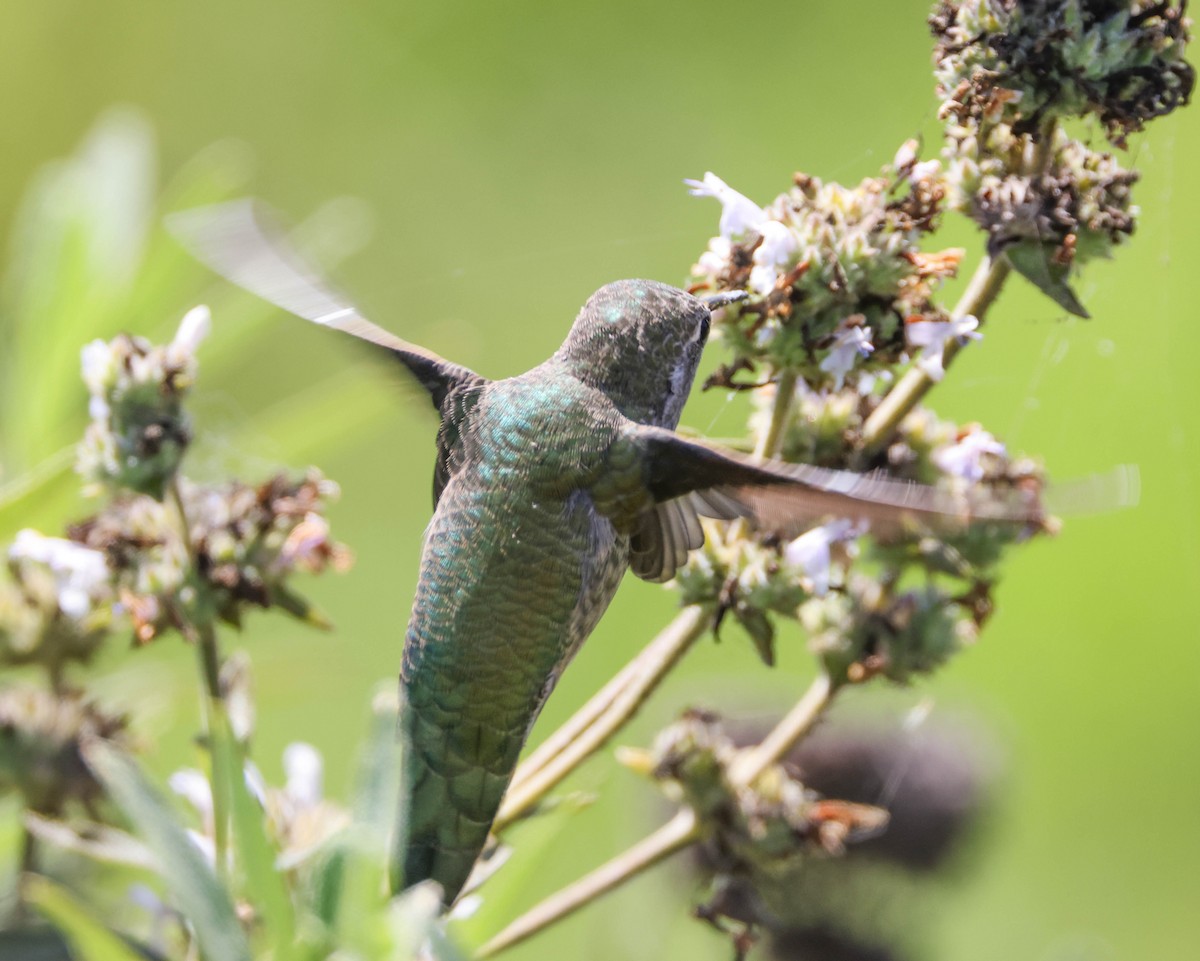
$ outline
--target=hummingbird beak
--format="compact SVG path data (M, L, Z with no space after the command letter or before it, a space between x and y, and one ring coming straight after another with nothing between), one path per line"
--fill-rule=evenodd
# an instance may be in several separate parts
M701 302L705 304L711 312L747 298L750 294L745 290L735 290L711 294L700 298Z

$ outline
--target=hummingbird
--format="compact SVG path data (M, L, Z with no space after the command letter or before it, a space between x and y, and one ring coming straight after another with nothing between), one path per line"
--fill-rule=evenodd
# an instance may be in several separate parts
M296 253L260 204L237 202L172 215L170 229L197 258L226 278L293 314L368 342L398 361L425 391L438 417L432 518L424 534L418 580L400 665L403 810L394 859L397 887L435 880L448 907L460 893L481 852L532 725L567 665L598 624L628 569L644 581L667 582L705 538L700 518L747 519L763 528L785 531L835 515L881 527L966 520L961 502L949 507L943 491L898 480L754 458L675 433L711 327L712 313L740 298L740 293L698 297L654 280L623 280L603 286L586 301L556 353L524 374L493 381L374 325ZM970 516L1037 522L1035 507L974 505Z

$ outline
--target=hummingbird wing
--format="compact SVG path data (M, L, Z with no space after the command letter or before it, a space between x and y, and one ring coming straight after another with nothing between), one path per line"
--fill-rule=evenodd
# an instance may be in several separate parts
M760 528L788 535L829 516L865 522L876 531L900 531L913 524L942 530L960 528L973 522L984 521L1040 526L1046 517L1033 492L1013 490L1010 496L960 494L875 473L863 474L779 461L757 462L743 455L683 437L666 429L634 424L627 433L640 450L644 481L656 505L641 515L631 538L631 567L636 575L650 581L666 581L685 562L688 551L704 543L698 516L722 519L749 518Z
M400 361L426 390L440 413L449 393L459 388L485 385L486 379L421 347L404 340L366 319L346 296L339 292L290 245L278 218L262 202L247 198L168 214L166 227L193 256L229 281L292 314L384 348Z
M438 452L433 485L435 507L453 470L452 455L475 397L489 381L472 371L402 339L365 318L358 309L292 247L277 217L262 203L249 198L169 214L167 228L193 256L226 279L286 311L323 326L338 330L384 349L401 362L429 395L441 418L437 441Z

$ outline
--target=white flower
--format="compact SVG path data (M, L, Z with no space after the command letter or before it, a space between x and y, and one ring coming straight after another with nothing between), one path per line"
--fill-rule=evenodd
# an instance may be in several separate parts
M193 359L200 344L208 335L211 329L211 316L208 306L200 305L189 310L183 318L175 336L167 348L167 357L173 363L181 367Z
M286 778L285 794L298 807L313 807L321 802L323 794L323 760L319 752L312 745L302 742L293 742L286 747L283 754L283 762Z
M902 170L909 168L916 162L917 152L920 143L915 139L909 139L903 143L896 153L892 162L893 169Z
M946 343L952 339L958 342L960 346L970 340L981 340L983 335L976 330L979 322L973 315L947 321L919 321L907 324L904 329L909 346L922 348L916 364L934 381L940 381L944 375L943 355Z
M753 253L753 267L750 274L749 283L750 288L760 295L766 295L774 288L780 268L788 264L800 248L799 240L791 229L779 221L768 220L758 224L756 228L763 238Z
M102 421L108 418L111 409L105 398L108 390L116 381L118 374L118 362L113 349L107 342L98 339L84 346L81 351L81 364L82 378L90 393L89 404L89 415L93 420Z
M835 543L856 538L862 531L861 525L846 519L839 519L811 530L791 541L784 549L784 559L790 564L801 569L812 583L811 593L820 597L827 593L830 583L831 546Z
M699 257L698 266L703 273L714 275L720 274L728 266L732 251L732 246L729 240L724 237L718 236L710 239L706 251Z
M758 228L767 218L765 211L752 201L729 186L712 172L706 172L703 182L689 179L683 182L690 188L691 195L701 197L713 197L721 203L722 209L719 225L720 235L728 239L736 238Z
M870 340L869 328L861 326L854 326L842 330L836 336L830 352L819 365L821 370L834 375L836 379L836 389L842 389L845 375L853 368L857 356L866 357L873 353L874 347Z
M22 529L9 549L9 558L14 561L28 561L44 565L54 577L56 602L63 613L76 620L83 618L91 611L96 601L107 593L110 576L104 554L65 539L45 536L31 529Z
M211 329L211 314L209 308L204 305L199 305L186 313L182 320L172 343L189 353L194 353L200 344L208 335Z
M917 183L937 177L941 169L941 164L939 160L934 159L920 163L914 165L910 172L909 177L912 182Z
M942 447L933 452L931 459L940 469L951 476L960 477L975 483L983 478L984 472L981 461L986 455L1004 456L1006 452L1003 444L995 439L991 433L982 429L975 429L961 438L956 443Z

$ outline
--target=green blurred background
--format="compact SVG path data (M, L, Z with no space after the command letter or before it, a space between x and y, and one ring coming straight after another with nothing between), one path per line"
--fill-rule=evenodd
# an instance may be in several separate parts
M787 187L793 169L849 183L876 172L906 137L925 136L925 157L937 154L925 2L806 4L762 0L737 16L729 3L644 4L314 2L81 3L6 4L0 47L6 121L0 129L0 230L15 234L19 200L45 161L71 154L111 104L137 107L153 130L168 208L212 171L210 191L253 191L299 221L334 196L358 197L376 225L371 240L336 273L379 323L493 377L520 372L553 351L585 296L605 281L633 275L679 283L717 225L716 203L688 198L680 180L712 170L761 203ZM1000 746L1005 770L983 839L949 879L936 882L909 923L934 957L990 959L1193 958L1200 897L1200 653L1193 609L1200 587L1196 362L1200 187L1187 165L1200 155L1200 123L1186 110L1133 139L1125 160L1142 169L1140 229L1113 262L1094 265L1077 287L1094 320L1068 320L1044 297L1013 284L990 319L984 343L963 356L932 402L943 415L981 422L1011 446L1043 457L1052 476L1065 479L1131 462L1142 472L1138 508L1070 520L1061 537L1015 552L984 639L930 681L900 693L857 691L839 709L933 698L940 711L975 710ZM38 357L8 357L6 415L40 424L10 476L76 436L85 407L76 376L80 343L124 328L162 338L195 301L213 305L215 332L203 350L193 474L259 476L275 466L315 463L344 487L333 526L358 554L354 571L308 585L339 629L322 635L267 616L248 624L259 692L258 760L275 777L282 746L303 738L325 752L330 793L344 795L371 690L395 674L429 502L434 423L424 404L346 346L214 282L157 234L150 240L153 271L116 310L76 291L66 331L47 320ZM689 883L664 867L511 955L517 957L728 957L729 944L686 916ZM732 627L720 646L704 641L622 741L641 744L684 705L700 704L765 718L790 704L811 670L798 630L782 638L781 666L767 671ZM596 761L571 783L602 798L536 853L530 837L519 900L527 905L649 830L659 815L650 789L608 761ZM192 656L175 641L113 659L105 694L136 699L140 727L160 741L149 763L162 774L190 761L196 710ZM535 739L561 721L673 614L674 596L631 579L544 711ZM683 421L716 437L741 433L745 408L720 396L696 396ZM6 521L52 528L63 501L42 498ZM945 244L966 246L973 266L981 243L965 223L950 221Z

